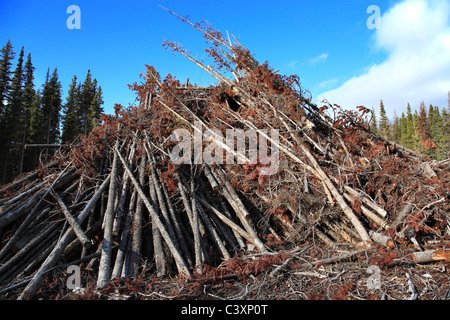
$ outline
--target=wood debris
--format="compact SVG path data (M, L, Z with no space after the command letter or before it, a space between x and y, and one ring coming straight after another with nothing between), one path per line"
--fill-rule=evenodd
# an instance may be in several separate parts
M449 167L443 162L434 162L369 132L368 110L348 111L324 101L322 106L314 105L297 76L280 76L266 63L260 63L233 37L226 37L207 24L195 24L181 18L201 32L212 45L207 51L215 63L208 65L195 59L179 44L166 41L165 46L183 55L217 80L215 86L199 87L188 82L184 84L169 75L162 80L155 68L149 65L141 83L129 86L137 93L138 106L126 108L116 105L115 116L103 115L103 124L70 148L60 148L50 163L0 189L0 292L16 292L9 298L30 299L45 292L44 286L62 266L76 263L94 274L97 290L105 289L119 279L131 279L175 277L182 279L212 279L219 276L231 278L242 276L246 265L248 274L272 273L272 278L282 270L300 270L307 265L296 263L296 253L282 255L300 245L311 245L335 250L346 247L351 254L337 255L350 258L382 249L387 258L392 250L398 250L406 256L416 250L410 239L425 242L433 238L435 245L431 260L448 261L448 251L436 251L448 247L450 234ZM267 145L266 155L259 154L255 162L249 162L251 150L242 153L226 144L227 129L242 134L254 134ZM185 163L175 164L172 154L182 141L174 138L173 133L190 133L194 151L183 155ZM247 262L240 264L239 258L256 254L252 266ZM202 158L214 159L213 163L201 162L194 148L200 148ZM301 251L303 255L312 254L310 249ZM267 156L278 163L267 162Z

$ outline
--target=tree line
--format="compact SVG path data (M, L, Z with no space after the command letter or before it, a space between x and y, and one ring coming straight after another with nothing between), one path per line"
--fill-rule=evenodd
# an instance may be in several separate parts
M394 113L394 120L389 122L382 99L380 100L379 117L378 121L375 109L372 109L372 120L370 125L371 131L375 132L386 138L399 144L407 148L418 152L427 156L432 159L439 161L450 157L450 91L448 94L448 107L433 106L431 103L427 108L424 101L421 102L418 109L412 110L411 106L408 102L406 114L403 111L400 117Z
M34 170L40 162L51 155L55 149L49 148L26 148L26 145L37 144L57 145L64 143L73 143L81 135L87 133L100 124L100 117L103 112L102 90L88 69L86 79L82 82L77 82L77 75L73 77L66 99L62 98L63 91L56 66L52 72L48 68L44 84L36 89L34 81L34 68L30 52L25 58L24 46L20 51L14 71L13 64L16 54L10 39L0 50L0 180L2 184L8 182L21 173Z

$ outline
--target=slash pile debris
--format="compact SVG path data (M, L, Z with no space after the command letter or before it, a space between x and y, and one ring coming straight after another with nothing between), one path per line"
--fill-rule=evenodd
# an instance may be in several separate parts
M214 68L196 60L179 44L165 42L165 46L185 56L216 79L218 85L204 87L181 83L169 75L163 80L152 66L148 66L142 83L129 86L136 92L139 106L125 109L118 105L114 116L104 115L102 125L69 149L61 147L50 163L0 189L0 294L3 299L62 298L98 299L216 299L293 299L404 298L410 294L424 298L449 298L448 274L450 227L450 161L434 162L368 131L370 112L362 106L357 111L347 111L327 102L321 107L316 106L301 88L298 76L279 76L267 63L261 64L235 38L225 37L205 23L194 24L180 17L201 32L212 45L207 51L214 62ZM227 129L253 132L269 146L267 152L278 163L271 175L263 174L273 164L262 161L239 163L247 154L232 154L234 162L229 161L224 138ZM170 154L178 146L172 135L176 128L203 138L201 147L216 163L201 163L187 152L182 155L192 163L175 164ZM69 265L80 265L83 290L73 292L67 287ZM370 285L374 275L383 282ZM278 133L276 139L268 133L272 130Z

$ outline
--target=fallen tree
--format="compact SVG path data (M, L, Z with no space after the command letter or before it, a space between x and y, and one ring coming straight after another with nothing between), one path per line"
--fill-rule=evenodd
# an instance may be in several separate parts
M75 262L96 275L96 289L106 288L113 279L174 276L196 279L203 275L208 279L219 272L222 263L247 254L269 257L275 252L290 251L301 243L313 242L317 246L323 245L331 249L345 246L351 250L345 258L383 246L387 251L401 245L406 255L430 245L426 241L432 240L436 250L447 248L449 235L449 169L446 162L433 162L405 148L391 143L369 131L368 110L362 107L355 111L348 111L326 102L320 107L312 103L296 76L281 76L266 63L260 64L234 37L229 39L205 23L194 24L180 17L185 22L199 30L212 46L207 51L213 60L213 67L195 59L179 44L166 41L165 46L185 56L216 79L218 84L208 87L200 87L187 83L183 84L169 75L162 80L154 67L148 66L141 83L129 86L136 93L139 105L126 108L116 105L115 115L103 115L102 124L70 149L60 149L50 164L0 189L0 216L1 243L0 264L0 287L16 289L19 300L33 298L53 269ZM299 269L291 262L295 257L287 255L276 269L265 257L252 271L271 271L273 275L290 268ZM252 137L256 137L258 150L251 150ZM417 261L443 261L434 256ZM233 130L234 136L227 136L227 130ZM340 260L320 259L328 263ZM238 269L229 275L239 275Z

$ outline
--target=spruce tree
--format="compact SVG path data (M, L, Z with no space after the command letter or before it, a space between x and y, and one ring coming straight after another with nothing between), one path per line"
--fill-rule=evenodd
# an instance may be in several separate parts
M20 126L22 125L21 121L24 113L23 103L24 85L23 62L24 54L24 49L22 46L18 60L17 66L14 73L11 83L11 90L9 96L7 105L5 109L6 128L11 139L13 139L12 144L17 145L17 133L21 133Z
M13 50L13 47L10 40L8 40L4 47L0 51L0 120L3 118L5 106L9 96L11 77L11 73L12 59L14 59L15 54Z
M90 131L100 125L100 119L102 112L103 114L103 109L102 105L103 103L102 90L100 85L95 91L94 95L92 98L91 104L89 112L89 122L90 120L89 131ZM94 80L95 84L95 88L97 82L95 78Z
M94 90L92 84L92 79L91 74L89 69L87 75L84 82L81 87L80 98L80 105L78 111L78 116L80 120L80 125L79 132L85 134L89 132L90 123L89 118L89 112L91 105L92 98L94 94Z
M399 143L404 146L406 147L407 143L407 119L404 113L403 111L400 120L400 139Z
M448 107L442 109L442 136L443 134L442 141L442 146L446 153L446 157L450 157L450 92L449 94L449 100Z
M93 128L97 127L100 123L100 117L103 112L102 103L103 105L102 89L98 84L96 78L92 79L92 76L90 70L88 70L87 75L84 81L80 86L79 105L76 111L75 115L78 120L79 126L78 134L88 134Z
M394 112L394 120L392 128L392 140L396 143L401 143L401 124L400 120L397 115L395 111Z
M389 130L389 123L384 106L383 102L384 101L380 100L380 126L379 124L380 130L380 135L388 139L390 139Z
M35 93L35 96L31 107L30 114L29 131L29 135L28 142L31 143L37 144L41 143L45 143L46 123L41 105L42 96L39 88Z
M80 103L80 87L77 83L77 78L75 75L69 88L68 95L64 107L63 128L62 139L63 143L71 143L76 139L79 134L80 122L77 116L77 111L79 107Z
M9 124L6 114L7 104L8 104L11 86L11 74L12 58L13 60L15 55L10 39L0 51L0 138L0 182L4 183L8 181L6 176L8 163L9 149L9 131L7 127Z
M433 127L435 127L435 120L434 108L432 104L430 104L428 109L427 116L427 124L430 131L430 138L434 139L435 132L433 132Z
M22 122L24 114L23 100L24 80L23 67L24 49L22 46L17 65L11 83L11 88L6 107L5 106L4 123L5 134L3 137L6 143L8 150L8 165L4 166L6 180L9 180L15 177L20 171L19 167L22 138Z
M22 133L21 152L21 156L19 174L25 171L29 171L34 169L29 160L31 158L29 157L24 158L27 154L25 150L25 145L29 139L31 124L31 114L33 107L35 101L36 93L34 89L34 71L35 69L32 63L31 54L29 53L25 64L24 71L24 79L23 102L23 106L24 112L23 116L21 120Z
M417 109L415 109L413 115L413 150L417 150L419 148L419 144L420 136L418 128L418 119L419 117Z
M417 120L416 128L418 139L418 147L419 151L428 156L431 156L433 152L433 149L435 149L435 145L431 139L431 133L429 125L429 121L426 110L425 103L422 101L419 108L419 112L417 116Z
M409 103L408 103L407 107L406 124L406 134L404 142L405 147L406 147L412 150L415 150L415 128L413 116L411 107Z
M432 114L433 119L431 131L433 141L439 146L435 151L436 153L434 158L439 161L445 159L446 155L445 153L445 149L448 143L448 139L449 137L445 135L444 130L444 120L442 116L438 106L434 106ZM442 109L445 110L445 108Z
M370 130L375 133L378 133L377 122L376 114L374 109L372 106L372 118L370 126Z
M54 144L59 142L60 134L59 126L60 124L60 113L62 105L61 92L61 84L58 77L57 68L55 68L53 72L51 77L49 77L49 70L47 73L47 77L46 82L43 88L41 101L42 107L42 111L46 122L45 143L48 144Z

